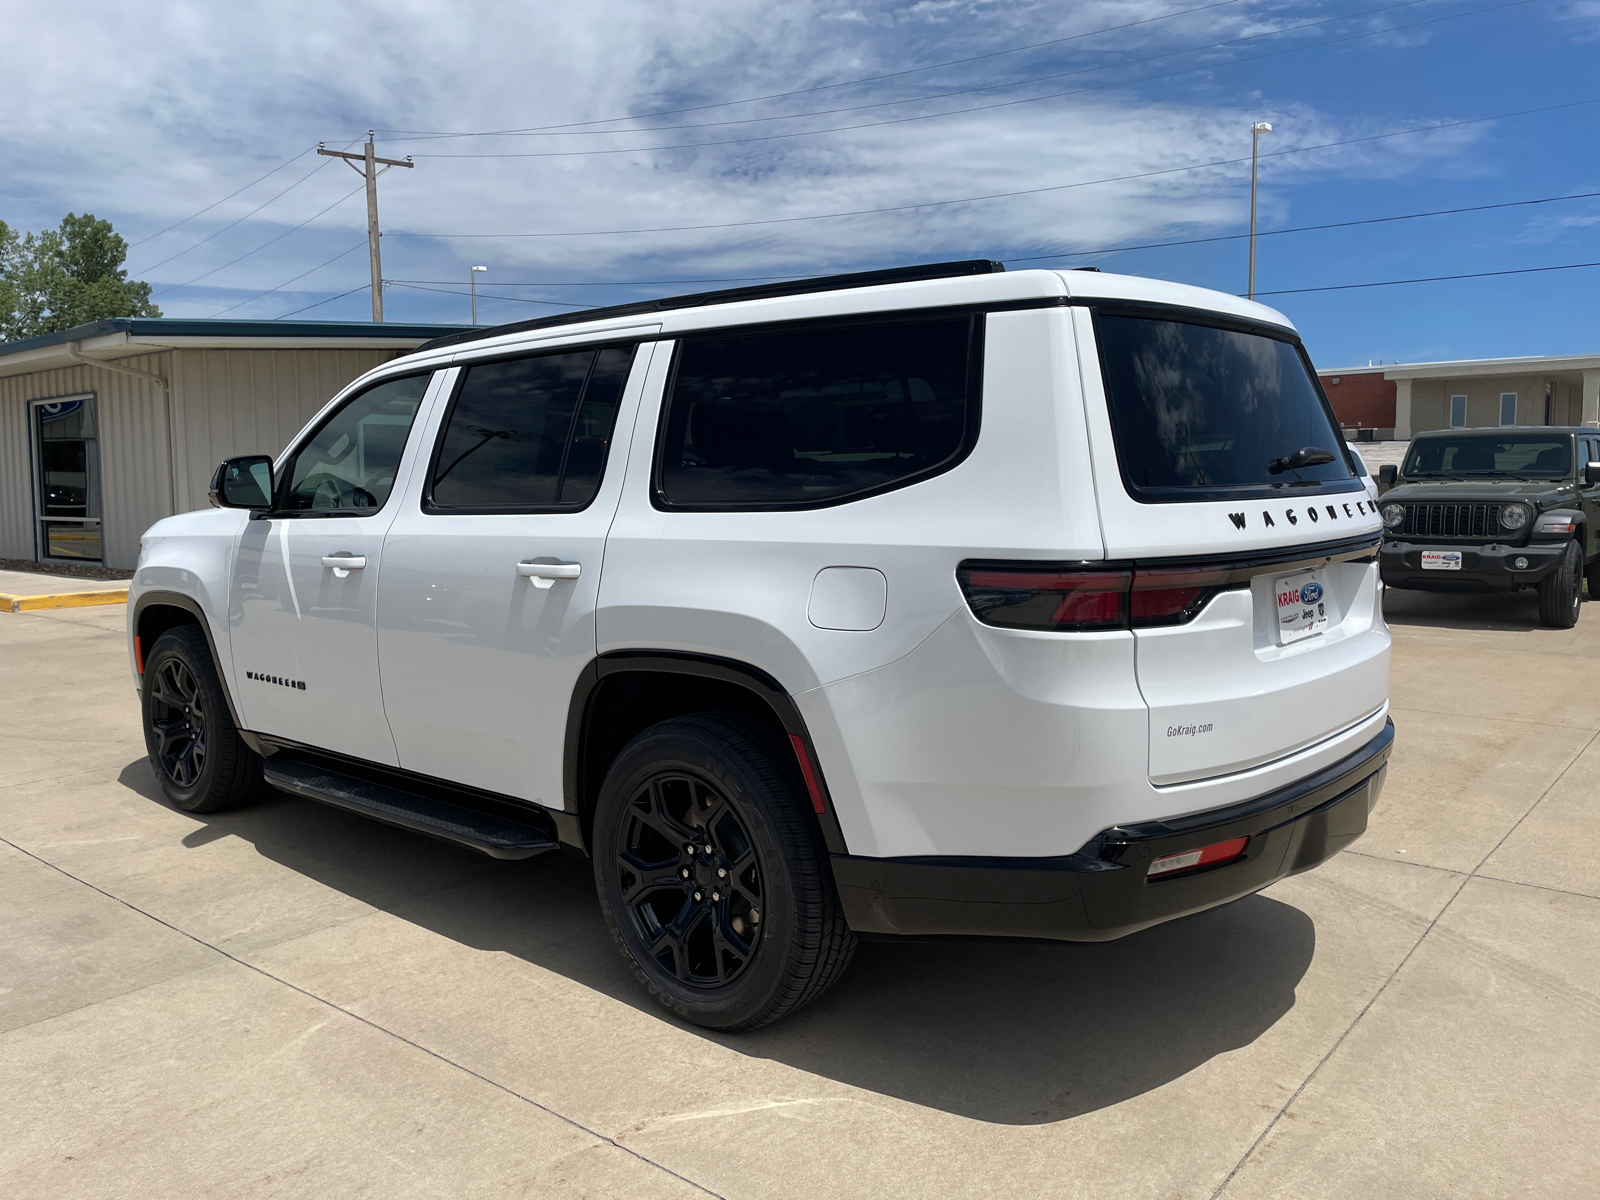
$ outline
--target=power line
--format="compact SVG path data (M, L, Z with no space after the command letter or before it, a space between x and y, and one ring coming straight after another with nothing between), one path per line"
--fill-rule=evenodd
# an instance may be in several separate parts
M1570 270L1600 267L1600 261L1540 267L1394 280L1267 291L1257 291L1255 296L1298 294L1394 286L1428 282L1450 281Z
M600 131L585 130L465 135L458 136L593 137L625 133L669 131L767 123L900 106L1016 87L1130 66L1241 44L1426 3L1434 3L1438 0L1401 0L1397 3L1345 15L1326 18L1221 41L1109 63L1014 80L857 105L795 113L698 123ZM425 157L469 157L465 155L421 155ZM1454 15L1434 20L1455 19Z
M427 237L444 240L579 237L714 230L775 225L910 211L1047 193L1117 182L1125 182L1234 165L1249 161L1248 155L1185 166L970 197L791 217L681 226L579 231L484 234L450 234L391 231L391 236ZM1436 124L1391 132L1268 152L1259 156L1264 159L1291 155L1461 127L1599 103L1600 97L1586 100Z
M771 275L767 276L637 281L613 281L520 282L497 280L496 286L541 287L649 286L687 285L692 284L758 282L778 281L811 278L806 275ZM457 280L402 280L388 279L385 284L404 284L419 285L434 284L449 285L456 284Z
M1263 237L1312 231L1320 231L1401 221L1445 215L1453 215L1600 197L1600 192L1592 192L1454 208L1261 231L1256 236ZM1038 261L1059 258L1089 256L1140 250L1175 247L1246 239L1250 234L1242 233L1141 244L1003 259L1006 263Z
M130 244L130 250L156 238L198 217L249 189L308 154L315 147L308 147L295 156L273 168L265 174L234 192L173 224Z
M347 291L293 311L272 318L275 322L297 314L332 302L370 287L370 283L365 283Z
M1315 43L1155 75L959 109L819 129L690 143L574 151L545 151L443 154L417 153L417 158L486 159L506 159L589 156L651 152L687 148L704 148L807 137L930 120L1034 103L1117 88L1160 81L1349 42L1539 2L1541 0L1511 0L1502 4L1346 36Z
M190 285L219 272L253 255L304 227L365 189L363 185L346 194L306 220L229 262L179 284L175 284L164 288L153 294L159 296Z
M814 93L885 80L1051 46L1232 5L1241 0L1220 0L1218 2L1129 23L974 56L852 80L783 92L688 107L556 125L480 132L449 132L398 130L383 130L387 133L412 134L417 137L390 140L428 140L488 136L510 136L576 128L584 126L683 114Z
M368 243L364 240L355 244L331 258L274 287L213 313L209 319L218 317L237 308L280 290L297 281L347 256Z
M595 306L543 300L504 296L478 292L479 299L494 299L520 303L537 304L578 309L585 309ZM466 291L458 291L390 279L384 281L386 286L397 286L412 290L425 291L467 297L470 293Z

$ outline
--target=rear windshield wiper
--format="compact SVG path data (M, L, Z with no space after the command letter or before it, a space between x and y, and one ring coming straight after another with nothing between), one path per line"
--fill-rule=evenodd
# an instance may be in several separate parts
M1322 465L1334 462L1336 457L1332 452L1321 448L1306 446L1287 456L1270 460L1267 466L1268 474L1277 475L1286 470L1298 470L1307 466Z

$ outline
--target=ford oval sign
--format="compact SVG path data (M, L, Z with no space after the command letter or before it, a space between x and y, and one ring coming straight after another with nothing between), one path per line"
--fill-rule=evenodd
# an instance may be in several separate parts
M1324 592L1323 586L1315 582L1307 582L1300 589L1300 601L1305 604L1314 604L1323 598Z

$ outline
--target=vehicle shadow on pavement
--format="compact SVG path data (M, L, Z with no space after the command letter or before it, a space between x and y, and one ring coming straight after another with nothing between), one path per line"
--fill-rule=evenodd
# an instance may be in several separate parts
M1558 633L1563 631L1547 630L1540 621L1536 594L1531 591L1512 593L1441 593L1387 588L1383 594L1384 617L1390 625L1472 630L1520 632L1539 631Z
M917 1104L984 1121L1015 1125L1049 1123L1089 1113L1163 1086L1225 1052L1249 1045L1294 1007L1296 986L1312 960L1316 933L1311 919L1292 906L1258 895L1232 905L1104 944L962 941L901 943L863 940L847 975L827 996L792 1017L757 1032L726 1036L682 1026L730 1049ZM229 836L244 839L274 862L462 945L516 956L676 1025L638 987L602 924L589 865L553 854L501 865L464 850L298 798L273 793L240 810L199 816L206 824L182 839L192 848ZM144 759L123 771L121 782L153 801L164 804ZM439 891L437 880L460 869L464 882Z

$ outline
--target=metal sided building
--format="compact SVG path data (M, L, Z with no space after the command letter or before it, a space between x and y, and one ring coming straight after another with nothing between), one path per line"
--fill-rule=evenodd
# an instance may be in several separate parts
M442 334L459 332L467 326L439 325L115 318L0 346L0 558L134 568L143 531L165 516L205 506L211 473L223 458L246 453L277 454L319 408L355 377Z

